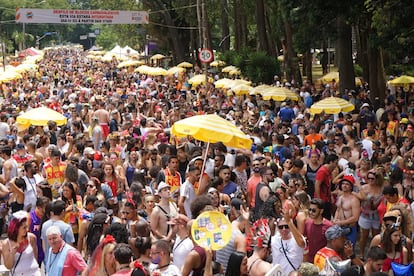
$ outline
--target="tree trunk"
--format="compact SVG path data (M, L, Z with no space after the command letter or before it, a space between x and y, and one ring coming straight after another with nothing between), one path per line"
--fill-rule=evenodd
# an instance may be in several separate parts
M347 24L344 17L340 16L337 20L337 24L338 36L336 45L337 51L336 56L338 61L339 77L339 90L342 94L346 90L350 90L355 88L355 77L353 65L352 52L352 31L351 26Z
M363 20L365 21L359 23L356 28L357 32L357 56L356 63L360 65L362 67L363 71L362 77L363 77L365 81L368 81L370 73L369 72L368 50L368 41L370 34L370 28L369 24L371 24L370 20Z
M323 75L326 75L328 72L328 54L329 56L328 49L328 44L327 37L325 36L323 36L322 45L323 52L322 54L320 64L321 62L322 71Z
M286 40L285 38L286 48L285 62L286 64L286 77L288 81L294 80L297 83L301 83L302 77L301 79L301 74L298 62L297 61L297 55L293 47L293 33L291 25L287 18L288 17L284 17L286 18L284 23Z
M264 0L256 0L256 20L257 32L257 36L258 42L257 40L258 51L263 51L267 53L268 54L270 54L268 46L266 31L265 15Z
M222 52L228 51L230 48L230 32L228 18L228 1L226 0L221 0L222 6L221 19L221 23L222 39L220 47Z
M374 47L368 47L369 72L370 95L372 100L378 97L381 103L385 101L385 82L383 62L381 49Z
M241 22L240 20L241 26L241 49L246 48L248 45L248 37L249 31L247 26L248 26L247 20L248 16L245 14L246 12L244 8L245 5L244 0L240 0L240 5L239 10L241 18Z
M234 47L235 51L240 51L242 47L242 34L241 11L240 13L241 6L240 4L241 0L234 0L234 6L233 4L234 14L234 32L235 40Z
M312 54L310 48L305 52L303 66L304 64L304 75L306 75L307 76L307 80L309 83L313 83L312 70L313 55Z
M202 0L202 15L203 33L203 44L205 48L212 49L212 45L211 34L210 25L208 20L208 16L206 7L205 0Z
M279 54L279 52L276 41L269 35L268 35L267 39L268 43L269 54L272 56L277 57ZM267 34L272 34L273 33L271 25L268 17L266 11L265 13L265 17L266 29L268 30Z

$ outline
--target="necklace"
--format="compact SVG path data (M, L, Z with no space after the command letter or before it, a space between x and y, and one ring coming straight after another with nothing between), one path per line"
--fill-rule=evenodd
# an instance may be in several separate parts
M185 237L175 246L174 245L173 252L176 250L177 250L177 248L189 237L187 236Z
M157 269L161 269L169 266L170 264L171 263L167 263L167 264L162 266L158 266Z

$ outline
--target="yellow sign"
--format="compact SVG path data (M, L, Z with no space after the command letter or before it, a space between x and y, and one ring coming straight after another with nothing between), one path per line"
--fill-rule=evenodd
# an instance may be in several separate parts
M219 250L226 246L229 241L230 241L232 232L232 228L231 224L227 218L221 213L217 211L207 211L199 215L192 225L191 232L192 237L195 242L200 246L206 248L210 248L213 250Z

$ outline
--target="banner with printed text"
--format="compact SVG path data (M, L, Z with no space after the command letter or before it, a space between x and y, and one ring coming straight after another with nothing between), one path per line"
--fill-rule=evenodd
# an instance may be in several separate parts
M82 10L60 9L42 9L16 8L16 23L42 23L65 24L149 24L149 16L147 11L127 11L105 10Z

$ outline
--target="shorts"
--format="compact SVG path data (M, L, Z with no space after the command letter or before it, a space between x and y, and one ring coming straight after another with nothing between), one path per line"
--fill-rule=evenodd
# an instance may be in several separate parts
M374 229L380 229L381 226L379 218L370 218L361 214L358 221L358 226L359 224L360 228L367 230Z
M106 124L103 123L101 124L100 125L102 129L102 133L103 139L107 139L106 138L109 134L109 126Z

